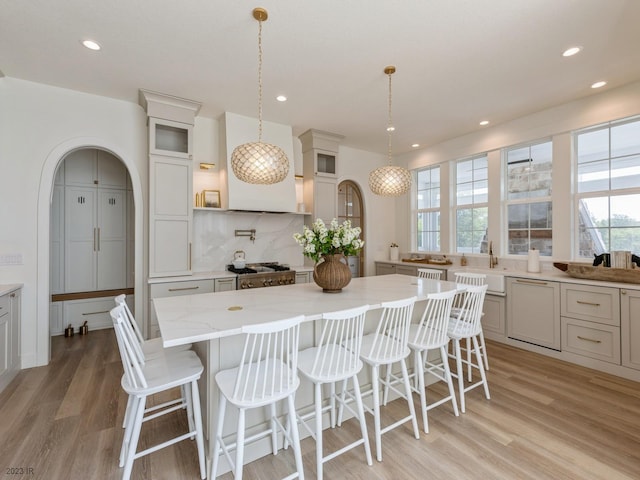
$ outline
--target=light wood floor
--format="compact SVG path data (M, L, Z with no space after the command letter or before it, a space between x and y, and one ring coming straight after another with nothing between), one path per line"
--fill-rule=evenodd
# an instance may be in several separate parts
M640 384L499 344L490 342L488 348L490 362L489 381L492 399L487 401L479 389L467 395L467 413L456 418L448 404L430 411L430 432L415 440L407 424L383 436L383 462L367 467L362 450L356 449L324 465L326 479L580 479L640 479ZM56 479L118 479L122 473L117 464L123 430L121 426L126 399L119 384L122 371L113 331L91 331L88 336L58 337L53 338L53 357L50 365L23 371L0 396L0 463L2 478ZM199 479L195 442L186 441L135 461L133 479ZM245 479L280 479L293 464L292 454L288 451L261 459L245 468ZM177 414L168 420L146 424L141 442L156 441L171 431L185 427L183 415ZM315 443L309 437L302 442L306 478L315 479ZM325 434L325 442L329 444L357 433L357 425L350 421L341 428ZM396 400L383 409L387 417L405 416L406 403ZM444 390L434 385L429 391L434 397Z

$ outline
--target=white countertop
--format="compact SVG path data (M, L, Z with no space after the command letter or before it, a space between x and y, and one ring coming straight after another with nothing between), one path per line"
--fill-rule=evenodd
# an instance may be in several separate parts
M164 346L168 347L240 334L243 326L278 320L304 314L308 321L319 319L323 313L351 308L367 304L374 308L379 308L381 303L416 296L423 301L428 293L447 291L458 288L455 283L430 280L396 274L391 275L354 278L340 293L325 293L314 283L298 284L276 287L160 298L153 300Z
M409 262L384 260L379 260L374 263L381 263L408 266L414 266L418 268L435 268L444 269L448 271L461 271L480 272L490 274L502 275L509 277L525 278L543 281L550 281L565 282L588 285L628 289L631 290L640 290L640 284L636 284L623 282L614 282L586 279L581 279L573 277L562 271L554 267L547 261L541 262L542 270L539 274L511 268L505 268L499 265L492 269L488 267L473 265L463 267L458 264L446 265Z
M23 286L22 282L18 284L3 284L5 285L0 284L0 296L2 296L17 290L23 287Z

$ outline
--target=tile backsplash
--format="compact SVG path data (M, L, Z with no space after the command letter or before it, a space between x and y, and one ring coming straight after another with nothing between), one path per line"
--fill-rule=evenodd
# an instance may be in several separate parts
M304 261L301 248L293 238L293 233L302 232L305 215L284 213L280 214L200 210L194 210L193 225L192 266L194 272L224 271L231 262L235 251L244 250L247 263L273 261L293 265L302 265ZM249 237L235 237L235 230L250 230L255 229L255 240L251 241Z

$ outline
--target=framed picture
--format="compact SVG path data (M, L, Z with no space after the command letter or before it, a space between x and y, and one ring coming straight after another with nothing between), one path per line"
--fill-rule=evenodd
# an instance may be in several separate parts
M204 200L203 204L204 207L215 208L220 208L220 191L216 190L204 190L203 193Z

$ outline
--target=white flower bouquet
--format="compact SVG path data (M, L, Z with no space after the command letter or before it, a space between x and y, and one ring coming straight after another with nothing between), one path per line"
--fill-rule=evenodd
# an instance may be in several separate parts
M299 245L303 247L303 254L312 259L317 263L323 255L342 254L346 256L356 255L363 247L364 241L359 238L362 230L358 227L352 227L350 221L346 220L340 225L335 217L327 227L322 219L317 219L312 225L311 229L305 226L302 234L298 233L294 234L294 239Z

